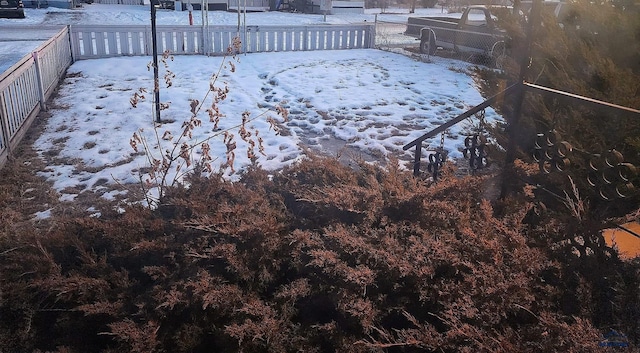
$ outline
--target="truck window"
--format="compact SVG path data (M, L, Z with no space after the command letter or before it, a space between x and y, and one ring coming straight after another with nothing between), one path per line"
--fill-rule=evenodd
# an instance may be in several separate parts
M486 26L487 24L485 12L483 9L469 9L468 15L466 19L465 25L474 26Z

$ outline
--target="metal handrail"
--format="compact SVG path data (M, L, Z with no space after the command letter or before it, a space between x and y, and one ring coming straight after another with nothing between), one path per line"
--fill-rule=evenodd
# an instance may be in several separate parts
M640 114L640 110L628 107L618 105L602 101L595 99L574 94L550 88L526 82L522 83L527 90L536 92L553 94L553 95L576 100L580 101L581 103L591 105L592 107L603 108L608 108L628 113L636 114Z
M474 115L478 112L490 106L498 100L520 88L525 90L525 92L535 92L548 94L580 101L581 103L590 105L599 108L612 109L621 112L628 113L640 116L640 110L610 103L550 88L526 82L522 82L513 84L497 94L489 98L480 104L472 108L430 131L418 138L403 146L403 150L407 150L413 147L416 147L414 158L414 166L413 171L415 176L419 175L422 143L426 139L431 138L443 132L447 129Z
M421 156L422 142L427 139L433 137L454 125L455 125L488 107L506 95L511 93L520 87L522 87L522 84L515 83L481 103L443 124L428 132L402 147L405 151L413 147L416 147L414 158L414 167L413 171L416 176L419 174Z

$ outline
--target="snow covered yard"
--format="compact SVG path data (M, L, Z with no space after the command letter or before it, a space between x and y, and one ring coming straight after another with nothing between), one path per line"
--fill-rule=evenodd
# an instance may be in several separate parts
M268 170L276 170L303 157L307 149L330 155L380 162L393 155L408 163L413 153L402 151L402 146L484 100L471 77L472 64L435 57L428 64L397 53L369 49L354 50L247 54L238 56L239 62L226 57L223 70L215 83L217 87L229 87L228 97L217 106L223 116L215 130L205 110L211 106L211 98L204 100L212 76L221 66L222 57L176 56L167 69L174 75L169 88L161 87L161 102L171 104L162 114L163 123L154 128L151 105L153 73L148 68L151 57L129 57L79 61L71 66L54 102L45 129L33 146L47 166L40 174L53 184L62 201L80 203L83 198L126 199L148 170L148 159L129 145L133 134L142 130L142 135L150 144L155 157L178 141L184 121L190 119L190 104L196 99L204 104L198 118L204 122L187 142L191 146L210 138L212 169L222 168L228 177L233 178L251 162L247 153L249 146L238 134L244 112L251 120L246 126L253 135L257 132L262 140L261 146L255 146L256 163ZM114 24L145 24L149 20L147 7L93 4L79 10L28 9L26 24L101 23L108 17ZM271 12L247 14L247 24L320 23L324 16ZM445 147L453 158L459 156L464 137L460 133L466 124L458 124L447 133ZM374 14L327 16L327 23L348 23L373 21ZM187 13L160 10L158 24L185 24ZM237 13L210 12L210 23L229 24L237 22ZM233 169L227 164L227 149L224 134L227 130L233 134L236 145ZM141 88L146 90L146 99L133 108L129 101ZM284 107L288 113L287 121L276 114L277 107ZM499 117L490 109L487 113L488 121ZM409 14L379 14L378 16L405 17ZM277 121L278 132L268 121L269 117ZM431 148L440 145L440 138L431 141ZM194 148L194 158L198 159L200 148ZM426 13L440 9L424 9ZM230 61L236 66L232 73Z
M195 129L191 145L215 134L210 142L215 171L221 164L227 175L234 177L230 167L225 165L227 149L221 131L227 129L236 135L235 171L250 164L247 143L238 137L238 127L246 110L252 120L247 126L250 131L258 131L263 141L264 155L258 153L257 163L266 169L275 170L302 157L307 147L333 155L340 153L380 161L392 154L409 161L411 152L402 152L402 146L483 100L467 71L470 67L466 64L443 59L433 63L423 63L399 54L375 50L271 53L240 55L233 73L228 63L215 84L229 87L228 98L218 105L223 116L215 132L204 109L200 115L204 125ZM79 61L72 65L55 101L46 129L34 146L47 161L48 167L44 174L62 195L62 200L72 201L81 192L96 192L110 198L122 192L109 186L115 184L139 183L140 173L147 165L146 158L133 150L129 143L133 133L143 128L147 141L155 142L150 95L134 109L129 101L140 88L152 89L152 73L147 68L149 56ZM191 100L203 101L212 74L219 69L222 57L180 56L169 62L169 70L175 74L170 88L161 88L161 102L170 102L170 108L162 111L163 124L158 127L159 134L173 137L172 142L160 139L165 149L180 136L183 122L189 119ZM454 156L462 145L461 125L449 131L446 146ZM275 114L278 104L289 111L287 122ZM270 116L279 122L279 135L266 120ZM205 109L212 104L208 99L204 104Z

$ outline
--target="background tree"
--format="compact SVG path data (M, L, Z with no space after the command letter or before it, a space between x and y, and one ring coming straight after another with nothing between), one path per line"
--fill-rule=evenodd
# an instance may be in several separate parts
M638 281L638 262L620 262L603 241L601 230L614 224L638 220L640 200L636 191L627 192L625 198L604 200L615 190L614 174L603 174L621 162L640 166L638 137L640 133L640 116L608 110L551 95L527 93L518 126L497 126L494 132L498 141L506 146L509 129L517 128L516 140L517 156L530 165L522 164L518 175L509 180L519 180L520 187L526 184L539 207L525 221L530 227L530 240L546 250L549 256L561 264L561 279L558 283L560 310L566 314L587 317L600 329L613 328L622 330L636 340L639 315L636 303L639 298L636 286L629 284ZM500 18L510 37L511 58L503 72L480 71L481 83L487 95L492 95L518 79L522 64L530 65L526 80L539 85L623 106L640 109L640 16L635 8L616 2L593 2L580 0L566 5L558 18L546 8L542 15L542 22L535 25L531 60L524 59L525 27L519 17L512 14ZM541 171L533 156L537 145L557 144L568 142L574 150L566 155L569 162L561 173L552 165L548 174ZM512 122L516 102L508 97L500 108L507 121ZM628 185L640 186L637 174L629 173ZM611 185L599 182L594 186L590 184L604 175L612 181ZM561 230L550 233L548 227ZM586 296L585 287L591 288Z
M525 79L529 82L578 95L640 110L640 17L634 8L617 6L612 2L595 3L581 0L566 4L557 19L549 7L544 9L541 23L534 26L534 34L531 61L524 59L526 38L524 26L519 16L503 16L500 20L509 33L512 58L506 63L504 72L481 71L482 85L487 95L495 94L509 83L517 81L521 64L529 65L528 75ZM628 192L625 205L599 201L599 187L592 188L587 180L591 171L590 163L614 150L622 154L623 160L618 161L640 166L640 119L637 114L625 114L615 110L607 110L546 94L528 93L525 98L522 115L517 126L518 133L517 144L520 158L531 161L536 144L536 135L554 131L553 139L570 142L574 152L565 157L572 163L566 167L561 176L545 175L543 181L548 185L553 185L560 194L571 189L567 173L582 192L582 197L588 197L592 200L591 207L601 213L601 218L614 215L621 215L632 210L638 203L637 193ZM507 121L514 118L513 109L516 103L508 101L501 108ZM503 125L494 132L501 144L506 145L506 135ZM629 181L636 186L640 185L637 176Z

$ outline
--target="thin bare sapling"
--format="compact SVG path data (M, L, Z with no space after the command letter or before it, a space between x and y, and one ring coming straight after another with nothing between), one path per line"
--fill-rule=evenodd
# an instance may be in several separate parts
M221 120L227 116L220 111L220 103L227 99L230 89L227 82L222 82L221 77L223 73L232 73L236 71L236 63L240 63L238 55L241 44L239 38L234 38L233 43L227 50L227 54L223 57L216 71L210 76L208 88L201 99L189 99L189 117L183 121L179 133L175 134L164 125L174 121L153 122L153 132L149 137L142 128L132 134L130 141L131 149L145 157L147 166L140 170L140 183L147 205L153 208L157 206L166 194L167 188L185 183L185 176L192 174L208 177L215 173L232 175L237 172L235 162L238 136L247 145L246 154L251 163L258 163L259 156L266 156L262 138L258 128L251 127L249 123L262 117L278 135L278 121L269 114L271 110L264 110L253 116L249 111L242 112L239 123L223 129L219 127ZM176 76L169 68L169 63L174 57L168 52L164 52L160 62L164 70L163 80L166 88L177 89L173 84L173 80ZM141 88L130 99L131 107L137 108L139 102L146 100L147 89ZM226 151L223 156L212 155L211 140L217 140L224 144ZM276 106L275 110L282 120L286 122L288 111L281 106ZM170 102L160 102L160 110L170 109ZM217 169L212 165L219 158L224 158ZM199 128L211 132L203 135L195 133ZM203 123L203 110L208 118L208 122ZM147 66L150 71L153 67L152 63ZM160 85L160 81L153 84Z

